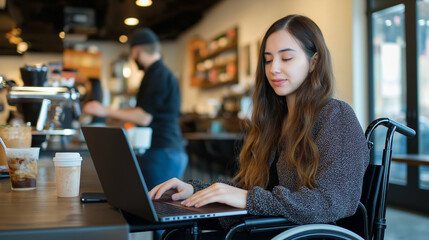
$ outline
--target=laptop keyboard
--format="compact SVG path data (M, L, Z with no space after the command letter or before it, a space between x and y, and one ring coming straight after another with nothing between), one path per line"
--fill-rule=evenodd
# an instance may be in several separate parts
M163 203L155 201L153 201L153 204L155 208L157 214L164 215L181 215L181 214L185 215L194 214L198 214L199 212L194 210L177 206L170 204Z

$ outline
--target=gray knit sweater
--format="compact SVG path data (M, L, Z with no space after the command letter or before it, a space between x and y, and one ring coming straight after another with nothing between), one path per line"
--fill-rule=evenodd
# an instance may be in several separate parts
M317 184L314 189L303 187L297 188L297 174L295 169L280 158L276 166L279 179L279 185L274 187L271 192L260 187L255 187L248 191L247 204L248 213L253 215L282 216L295 223L299 224L332 222L354 214L361 196L362 184L364 174L369 161L369 152L364 134L353 110L348 104L340 100L332 99L321 111L312 130L315 142L319 149L320 159L316 177ZM198 181L191 181L195 192L209 186ZM274 159L274 150L270 157L270 166Z

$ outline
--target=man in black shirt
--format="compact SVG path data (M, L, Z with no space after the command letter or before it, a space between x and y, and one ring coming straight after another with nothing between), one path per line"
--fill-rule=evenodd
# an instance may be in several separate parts
M150 29L144 28L136 31L132 36L130 40L131 50L131 56L135 61L140 70L144 70L144 75L137 96L137 103L135 108L115 109L103 106L100 102L93 101L84 105L83 110L86 113L101 117L109 117L143 126L151 127L153 131L151 146L143 155L139 156L138 160L144 177L149 189L173 177L180 177L184 172L188 161L188 157L185 153L181 131L178 120L180 109L181 100L178 82L170 70L166 67L161 59L161 47L157 36Z

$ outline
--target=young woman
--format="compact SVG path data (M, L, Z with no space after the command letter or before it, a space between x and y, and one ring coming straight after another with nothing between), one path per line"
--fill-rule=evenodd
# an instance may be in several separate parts
M250 214L261 215L283 216L291 221L299 224L332 222L354 214L360 198L364 173L369 161L369 152L364 134L352 108L344 102L333 98L333 72L330 54L320 30L314 22L306 17L298 15L290 15L276 21L268 30L264 36L259 55L253 99L253 109L250 130L240 154L240 171L231 183L215 183L209 186L196 181L185 183L177 179L172 179L157 186L150 191L151 199L159 199L166 190L176 189L177 193L171 196L173 200L183 200L182 205L199 207L216 202L247 209Z

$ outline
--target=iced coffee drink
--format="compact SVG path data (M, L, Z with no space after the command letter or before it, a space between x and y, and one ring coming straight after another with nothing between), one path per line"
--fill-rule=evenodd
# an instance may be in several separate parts
M39 148L8 148L6 151L7 160L12 190L31 190L36 188L37 168L37 163L39 156Z
M23 125L24 126L0 126L0 136L3 140L8 148L27 148L31 147L32 134L31 133L31 127ZM0 145L0 169L7 169L7 160L5 150Z

